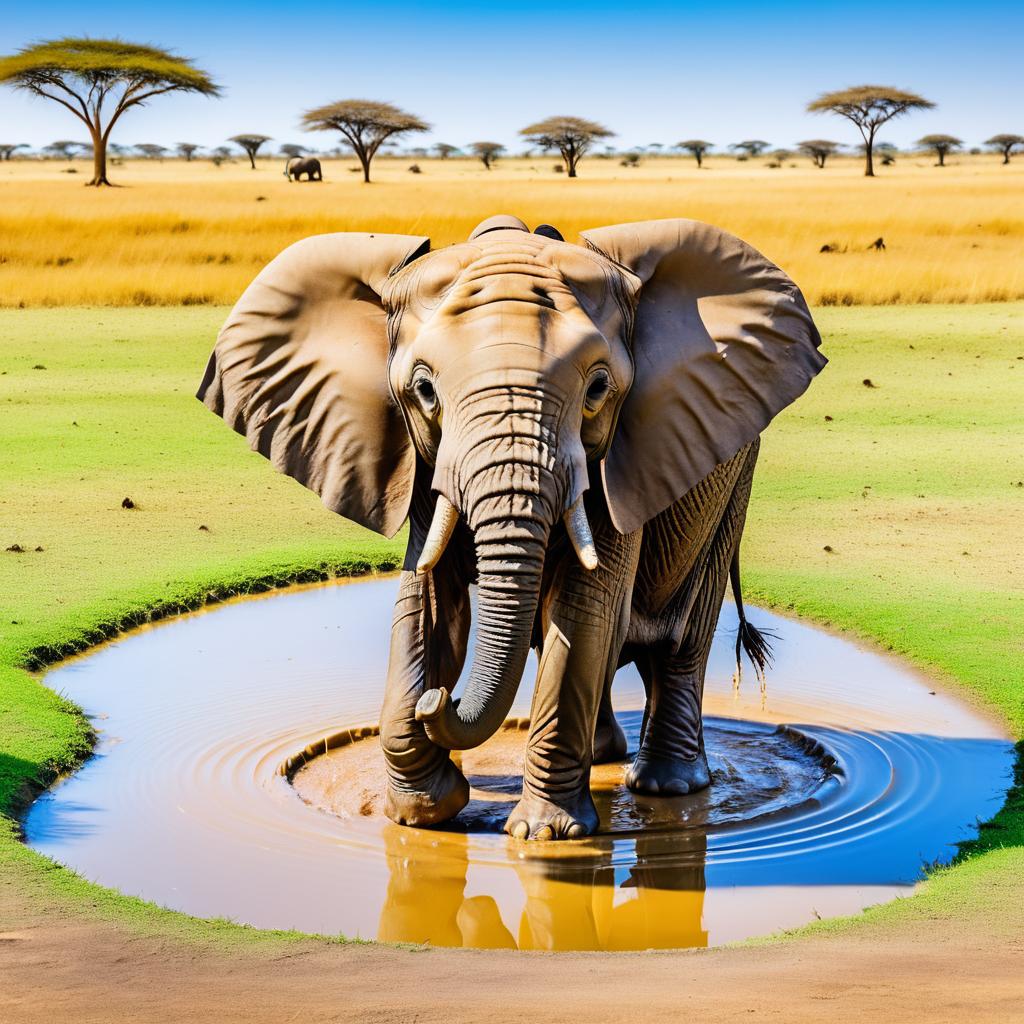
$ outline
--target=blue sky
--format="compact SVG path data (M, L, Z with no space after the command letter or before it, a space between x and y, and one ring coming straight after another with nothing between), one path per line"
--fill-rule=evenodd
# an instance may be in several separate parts
M974 144L1002 130L1024 134L1024 68L1020 45L1024 32L1024 4L999 2L907 4L755 3L544 3L537 0L484 4L346 4L274 0L153 3L112 1L97 5L52 0L40 5L7 3L0 28L0 52L8 53L29 42L61 35L115 36L164 46L191 57L225 86L225 98L163 97L124 118L113 139L124 144L188 141L215 146L232 134L251 131L324 149L335 144L334 136L303 134L297 127L303 110L335 99L365 97L395 102L436 126L422 144L440 140L458 145L485 138L516 145L518 128L550 113L597 118L615 131L622 147L701 136L721 146L753 136L783 147L810 136L857 142L854 128L838 118L804 113L806 102L823 90L866 82L897 85L920 92L938 104L937 110L894 122L882 137L902 146L928 132L949 132ZM42 145L59 138L82 138L79 122L56 105L0 88L0 140Z

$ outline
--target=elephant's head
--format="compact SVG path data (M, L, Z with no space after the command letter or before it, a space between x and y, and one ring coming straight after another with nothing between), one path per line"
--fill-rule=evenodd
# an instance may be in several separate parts
M460 519L472 533L478 582L478 638L470 678L457 708L445 690L425 691L416 711L432 740L460 750L483 742L508 714L530 646L545 556L552 531L566 529L584 567L597 566L582 496L595 469L615 528L634 532L759 434L775 414L801 394L824 364L817 332L799 290L781 271L740 240L705 224L668 219L587 231L580 245L568 244L550 227L532 234L516 218L498 217L480 224L467 242L432 252L425 237L338 233L310 238L291 246L264 269L242 296L220 335L198 396L279 468L318 493L329 509L390 537L403 525L416 487L429 488L434 521L411 535L409 567L432 572Z

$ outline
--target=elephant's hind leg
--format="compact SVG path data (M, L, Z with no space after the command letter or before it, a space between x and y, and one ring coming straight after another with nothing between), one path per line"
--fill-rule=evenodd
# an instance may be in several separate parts
M638 652L636 662L649 694L640 749L626 776L626 784L632 790L649 794L677 795L695 792L709 785L710 775L705 751L701 711L706 667L734 552L740 542L758 449L754 445L740 472L720 522L682 593L694 595L678 650L667 640Z

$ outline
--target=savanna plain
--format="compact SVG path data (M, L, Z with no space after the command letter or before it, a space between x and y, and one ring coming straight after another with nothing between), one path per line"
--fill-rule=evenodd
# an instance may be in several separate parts
M123 186L94 194L81 186L92 170L85 162L13 160L0 163L0 305L93 305L231 304L259 269L289 243L307 235L340 230L427 234L436 247L464 239L476 224L496 211L510 211L532 224L553 223L568 238L599 224L684 216L713 223L749 241L793 276L813 305L988 302L1024 299L1024 269L1019 252L1024 230L1024 157L1004 166L996 154L956 156L940 169L929 155L908 154L867 180L860 157L837 157L821 170L804 157L773 168L768 158L707 157L703 169L681 157L651 157L635 168L622 167L617 158L590 157L581 164L580 178L568 182L551 157L501 159L487 172L478 160L381 157L374 162L374 185L364 188L354 160L325 160L323 183L288 183L278 159L213 164L207 160L129 160L110 169L114 181ZM882 237L885 253L869 247Z
M1024 517L1024 161L1004 167L993 157L963 156L940 170L927 157L907 157L869 181L853 159L817 168L711 158L705 171L675 158L651 158L635 170L593 157L570 183L546 159L501 161L492 172L462 160L378 161L375 184L363 187L345 159L325 164L325 183L286 183L278 161L221 165L132 161L113 169L122 189L83 190L74 163L21 161L0 163L0 507L0 1017L13 1020L283 1020L293 1017L442 1020L587 1019L676 1020L684 1012L729 1022L756 1010L766 1020L1009 1020L1024 1017L1024 779L1020 767L1006 804L950 866L932 871L914 897L741 947L686 953L532 955L377 946L193 920L97 887L27 849L18 839L18 814L39 787L87 757L93 739L81 712L40 683L44 665L150 618L290 582L392 569L403 549L335 518L301 487L275 473L191 398L226 306L283 246L308 234L339 229L430 233L436 246L460 239L482 218L500 210L557 225L571 241L581 227L666 216L686 216L717 223L749 240L796 278L813 304L831 366L766 433L743 546L749 598L807 618L909 660L936 682L998 718L1018 741L1024 738L1024 588L1020 523Z

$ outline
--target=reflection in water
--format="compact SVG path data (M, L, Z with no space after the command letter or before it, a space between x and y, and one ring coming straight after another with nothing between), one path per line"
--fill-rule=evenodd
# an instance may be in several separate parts
M612 842L598 838L577 843L563 855L509 843L509 856L523 890L524 900L515 935L503 919L498 903L491 895L467 895L468 836L457 833L437 834L387 824L383 833L389 878L377 935L383 941L489 949L508 948L552 951L703 947L708 945L708 933L703 927L705 834L697 830L689 836L694 863L669 871L648 857L649 838L636 839L636 862L618 883L612 861Z
M199 916L226 917L255 926L439 944L619 949L723 943L847 912L909 892L927 863L945 861L1000 806L1011 776L1012 745L984 719L892 662L807 626L757 611L757 621L781 636L765 709L755 685L733 695L731 683L735 612L726 606L710 660L705 707L713 786L703 794L680 798L635 798L622 788L622 765L601 766L592 779L604 834L576 844L516 844L497 831L515 800L522 756L487 763L486 747L463 755L474 799L451 831L401 830L374 812L382 775L372 763L376 740L353 742L341 758L317 757L300 773L318 785L298 790L278 773L283 762L345 728L375 722L380 707L395 579L299 590L229 605L148 628L57 667L45 679L87 710L100 735L99 755L34 803L23 824L28 843L94 881ZM615 705L628 734L635 733L644 694L636 673L624 670L615 681ZM511 714L527 715L534 668L530 667ZM839 762L832 773L822 747Z
M408 829L389 823L384 826L383 835L389 877L377 935L380 940L442 946L486 948L515 948L516 943L502 921L501 915L493 896L465 896L469 863L466 834L447 834L440 844L432 832Z

